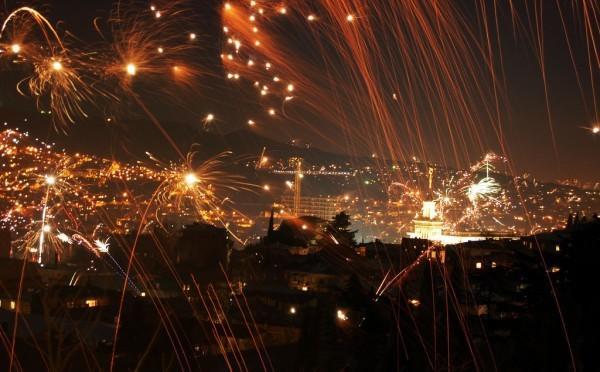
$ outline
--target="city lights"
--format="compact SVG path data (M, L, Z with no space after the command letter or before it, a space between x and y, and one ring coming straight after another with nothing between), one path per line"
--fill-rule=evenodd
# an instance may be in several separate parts
M596 160L600 130L597 90L600 42L600 9L593 0L512 2L392 1L371 0L321 1L222 0L213 5L186 1L95 2L71 8L40 0L39 7L4 4L0 35L0 141L0 307L8 325L3 340L7 370L81 369L124 370L391 370L529 370L533 369L594 370L595 335L592 331L597 310L585 285L594 282L595 246L599 239L600 175Z
M5 287L0 306L11 326L4 340L8 370L72 369L81 366L105 370L200 369L260 370L427 369L527 370L528 365L561 370L594 370L593 359L581 352L596 349L583 330L592 329L595 311L580 283L593 283L595 255L588 250L599 240L600 184L596 157L600 126L597 110L600 10L594 1L475 2L350 0L346 1L221 0L215 9L180 0L155 2L119 1L63 8L41 0L40 10L54 9L50 18L30 5L3 9L0 31L0 72L3 77L0 140L0 281ZM82 348L71 342L81 328ZM99 327L84 320L109 320ZM525 73L513 67L515 60L527 68ZM279 350L302 358L282 358ZM557 351L551 358L539 350Z

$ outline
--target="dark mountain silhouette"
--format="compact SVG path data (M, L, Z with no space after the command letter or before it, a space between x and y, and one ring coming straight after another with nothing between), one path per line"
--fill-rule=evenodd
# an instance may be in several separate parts
M332 162L340 164L349 161L349 156L331 153L312 147L296 146L260 135L253 130L244 128L225 133L219 133L214 129L207 131L201 123L185 123L170 121L160 121L158 126L147 118L124 120L93 117L81 120L61 130L54 125L50 116L33 109L28 111L16 110L5 106L0 108L0 124L3 129L17 129L49 143L55 143L69 152L80 152L126 162L147 159L146 151L164 161L176 161L179 157L178 152L170 142L169 137L183 155L194 146L200 158L205 158L226 151L231 151L235 157L258 157L265 146L270 157L285 158L296 156L304 158L308 163L317 164Z

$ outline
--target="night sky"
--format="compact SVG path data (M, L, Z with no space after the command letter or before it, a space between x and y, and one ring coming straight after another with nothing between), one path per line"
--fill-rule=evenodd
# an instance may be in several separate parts
M549 87L550 106L558 158L554 151L547 114L540 67L526 33L520 33L515 38L509 21L500 24L506 94L510 109L505 112L504 133L510 156L518 173L528 172L542 179L551 180L559 178L573 177L596 182L600 179L600 136L595 136L586 128L593 125L598 108L592 101L585 43L580 26L568 13L566 18L578 71L584 83L583 99L578 87L559 16L549 10L544 14L545 30L545 58ZM212 130L221 133L248 127L245 120L261 109L250 90L233 85L224 78L225 73L219 57L222 40L221 24L219 14L220 0L190 2L201 48L195 56L205 70L194 95L187 95L175 101L148 96L148 105L177 141L181 128L198 131L203 129L202 119L208 112L213 113L217 119ZM10 122L10 126L24 128L40 136L55 140L59 146L95 150L101 147L119 149L134 143L141 149L147 143L155 143L147 136L158 135L134 104L125 102L118 112L119 125L109 127L102 121L102 113L92 113L89 119L82 119L64 134L56 134L49 120L42 118L34 119L27 123ZM59 24L59 29L71 31L86 42L94 42L96 37L91 26L94 17L105 17L114 4L110 1L53 1L49 4L39 2L18 4L5 0L4 8L10 10L19 5L32 5L46 14L52 23ZM315 146L337 152L371 154L367 149L346 148L346 140L332 146L332 140L340 137L333 127L319 126L318 131L306 130L305 126L284 125L280 122L253 128L258 134L268 136L283 142L298 138ZM14 86L17 77L14 73L2 72L0 83L0 113L11 117L30 116L35 110L34 100L18 98ZM490 150L499 151L491 130L482 128ZM147 131L139 130L141 124L127 128L129 122L144 122L150 127ZM162 87L143 87L150 90L160 90ZM141 1L140 8L148 5ZM471 160L477 160L474 153ZM468 14L469 5L465 5Z

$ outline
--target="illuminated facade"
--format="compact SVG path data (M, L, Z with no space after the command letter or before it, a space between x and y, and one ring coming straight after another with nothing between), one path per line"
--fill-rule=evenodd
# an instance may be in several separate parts
M420 219L418 220L414 220L414 231L411 235L411 237L415 238L433 240L437 241L441 239L443 231L443 222L440 220L430 220Z
M413 221L414 225L414 232L408 234L412 238L424 239L436 241L441 240L443 232L443 221L438 216L435 200L425 200L424 199L420 217ZM429 189L428 195L431 196L433 168L429 168Z
M340 211L337 205L337 199L329 197L314 197L302 196L297 205L297 216L315 216L325 220L330 220ZM285 194L282 198L281 202L282 206L279 216L287 214L293 215L294 205L295 204L294 195Z

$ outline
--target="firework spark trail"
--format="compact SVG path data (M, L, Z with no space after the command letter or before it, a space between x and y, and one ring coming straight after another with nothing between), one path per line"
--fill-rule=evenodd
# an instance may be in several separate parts
M437 331L436 297L435 286L434 288L435 283L433 277L433 267L430 261L427 266L429 277L429 281L431 285L430 289L431 291L431 307L432 323L434 326L432 327L433 335L433 343L434 347L433 352L433 362L434 366L433 369L437 370L438 351L437 348L438 344L437 339L438 332Z
M235 359L239 370L243 370L248 371L248 367L239 347L237 340L220 302L217 294L212 284L209 284L207 290L207 295L213 310L218 320L227 339L227 341Z
M230 372L234 370L233 369L226 352L225 347L222 342L221 337L219 337L219 333L216 327L216 324L220 324L220 322L217 322L213 317L212 313L209 308L205 300L201 290L197 281L192 273L192 281L205 310L209 318L213 332L213 336L217 342L219 346L219 350Z
M480 316L478 322L483 334L486 344L489 355L493 363L495 371L497 371L497 365L496 358L492 349L491 343L489 339L487 330L485 328L483 320ZM478 305L473 287L470 282L469 276L465 274L463 277L465 282L465 288L467 288L472 301L473 301L474 307ZM459 263L461 271L466 274L466 266L463 257L459 258L460 263Z
M21 266L18 289L16 299L16 303L13 329L12 330L11 344L9 358L9 372L13 372L12 371L16 356L15 353L16 341L20 308L22 292L23 290L23 284L25 276L25 270L27 263L27 259L23 259L23 262ZM17 358L17 364L20 364Z
M125 278L125 273L121 267L114 258L108 251L108 243L100 241L96 239L93 244L87 239L83 236L79 234L74 234L71 239L84 247L98 258L109 257L119 271L123 276L123 278L129 280L129 284L136 290L139 295L140 291L129 278Z
M43 175L33 174L30 180L25 177L18 179L24 183L23 190L33 191L45 188L41 202L41 213L40 226L29 231L20 241L19 247L20 253L23 257L28 257L29 253L37 253L36 261L41 265L53 253L60 257L63 253L63 243L69 243L64 234L52 232L55 228L50 220L57 221L57 215L61 211L66 214L71 224L77 227L79 223L75 217L69 211L67 206L72 202L76 205L82 202L89 203L90 199L87 193L74 175L78 163L71 158L66 156L59 159L49 172ZM49 251L44 258L45 244L49 244ZM13 186L7 189L16 191ZM32 227L38 223L34 220Z
M583 8L582 16L585 26L585 37L588 49L588 73L592 96L592 107L599 107L595 104L597 100L595 84L599 64L593 62L594 58L598 61L598 40L600 36L600 22L598 18L599 9L597 2L583 0L572 3L575 15ZM549 273L547 264L540 246L536 239L535 243L549 284L554 298L571 361L572 368L576 370L575 360L566 324L555 288ZM530 28L531 38L537 41L538 58L541 68L544 85L545 100L548 112L550 129L553 138L554 138L549 105L549 97L543 52L542 20L538 20L535 30ZM584 104L588 106L585 99L582 86L571 46L571 42L565 26L565 22L560 4L557 0L556 5L558 10L571 59ZM530 226L533 226L531 216L525 203L521 190L517 187L517 193L522 208ZM513 25L520 23L518 13L511 0L510 5ZM504 156L509 157L505 142L500 142ZM510 175L515 175L514 166L509 162ZM542 9L542 0L539 6L535 5L536 9ZM553 143L554 149L557 154L555 141ZM594 116L598 118L597 111Z
M92 81L88 81L83 77L84 69L83 62L75 51L67 49L58 33L44 16L34 9L29 7L22 7L9 14L3 23L0 32L0 40L10 31L12 40L10 45L0 43L0 48L12 53L3 53L14 57L16 62L23 63L30 63L33 67L33 73L24 79L17 85L17 91L23 95L27 95L20 84L27 82L28 92L35 97L39 107L41 102L47 93L50 101L50 106L56 117L56 124L61 125L68 122L74 122L76 116L86 116L84 102L92 102L95 95L102 95L101 91L92 88ZM43 36L40 45L36 44L33 27L28 23L32 21ZM28 44L21 44L27 39ZM10 26L14 26L11 30L7 30Z
M44 239L46 231L45 232L46 226L46 220L48 205L47 205L51 188L54 181L50 182L52 183L48 182L47 188L43 204L43 209L41 221L41 228L39 237L38 260L37 260L40 265L42 263L42 259L44 243Z
M168 256L166 250L156 235L157 234L151 233L151 236L163 259L164 262L167 266L172 276L178 284L178 287L181 288L183 296L187 299L190 306L195 314L198 313L190 298L184 291L184 283L180 276L177 272L174 264ZM203 331L206 337L209 338L209 335L204 326L199 318L198 319ZM195 284L195 279L192 274L191 278ZM220 340L217 336L217 341L220 345ZM207 313L210 315L209 310L206 308ZM152 292L150 292L150 296L152 296ZM198 294L201 296L201 293ZM212 335L215 337L215 334Z
M155 191L149 201L141 216L140 224L138 228L134 243L131 247L129 254L128 262L125 277L129 278L131 274L131 269L133 268L146 276L145 271L135 258L136 250L140 236L154 200L157 198L157 192ZM177 334L172 334L169 330L174 328L170 318L160 315L161 321L166 322L163 325L172 344L174 352L179 364L182 369L191 369L188 358L185 353L181 356L177 349L176 342L182 350L183 348ZM113 338L113 345L110 362L110 371L113 371L115 362L116 348L121 320L122 311L126 292L127 280L124 280L120 298L119 306L116 317L114 337ZM158 307L155 302L154 296L149 296L158 311L164 310L162 303L158 298L156 299L162 307Z
M445 311L446 315L447 345L447 354L448 368L450 371L450 341L449 330L450 328L449 323L450 319L448 295L450 294L450 299L454 312L458 318L461 331L463 334L465 342L468 347L470 355L475 365L477 371L481 370L473 343L473 338L470 332L467 320L461 306L459 299L453 286L452 281L449 277L447 267L445 264L437 264L438 274L442 277L444 284ZM494 360L494 368L497 370L497 368Z
M115 106L128 98L137 99L136 86L162 82L161 97L167 98L183 90L196 90L201 69L191 56L199 48L194 32L182 36L180 29L187 27L191 29L184 1L175 1L164 5L160 19L149 12L141 12L131 5L119 4L108 18L105 24L98 19L94 21L94 27L102 42L86 45L87 49L68 46L48 20L38 11L29 7L18 8L6 17L0 31L0 59L7 59L13 62L32 66L31 73L16 85L19 93L35 97L38 106L43 106L45 100L49 101L55 127L65 129L66 124L73 123L80 117L88 117L87 111L94 106L106 112L107 107ZM68 33L74 40L70 44L85 44ZM133 84L139 79L141 84Z
M371 112L357 114L358 123L355 128L348 128L347 118L351 116L336 98L328 115L332 121L340 117L346 118L342 124L344 132L357 131L370 132L374 121L377 129L370 144L378 153L389 152L393 159L405 157L407 152L421 152L427 158L427 148L424 139L428 131L425 124L427 118L420 113L422 106L431 108L438 104L442 107L432 120L439 143L444 131L448 135L452 152L457 163L469 154L460 154L471 146L465 146L472 141L483 147L477 122L479 114L470 110L470 103L477 101L476 96L490 94L477 81L478 73L462 66L473 67L472 61L480 52L469 52L468 45L471 38L461 33L460 22L461 16L451 5L437 4L430 10L417 3L397 4L397 9L387 3L374 10L378 17L373 18L368 8L376 3L345 0L341 2L323 1L321 14L316 15L301 1L291 3L290 8L275 7L259 9L254 15L243 6L237 3L224 6L224 18L229 29L238 34L230 43L235 49L231 59L226 55L223 62L237 61L238 52L242 53L247 45L255 45L256 53L265 60L265 71L275 71L283 77L262 71L256 78L286 84L282 94L284 104L296 91L309 93L305 99L311 109L318 112L324 102L333 102L323 87L342 76L350 78L343 89L353 92L340 100L360 108L362 101L367 102ZM308 23L321 25L313 31L318 36L326 35L324 45L333 45L348 67L324 82L313 78L319 70L279 44L274 30L278 27L271 15L262 18L264 11L283 15L298 12ZM155 51L145 33L137 34L140 17L136 17L133 23L121 29L115 26L114 50L118 56L104 72L118 81L125 91L132 89L133 76L143 73L150 78L165 71L165 66L156 64L157 58L145 58L151 50L162 55L160 45ZM590 76L594 79L594 66L600 65L597 46L597 21L598 5L591 1L583 0L575 4L582 10L589 56ZM32 91L46 91L49 81L66 70L62 60L50 60L43 58L38 61L36 67L38 83L29 84ZM11 14L5 21L2 30L23 13L29 14L40 24L48 45L56 43L64 50L62 43L48 22L30 8L23 8ZM535 17L531 31L535 40L545 86L546 102L549 106L543 50L543 28L540 2L535 5ZM384 37L396 40L401 46L397 55L388 48L382 48L377 32L379 19L384 26L397 25ZM494 86L490 89L493 96L492 125L500 126L498 90L493 66L488 66ZM397 57L402 56L405 64L398 74L394 65L386 66L373 61L373 56ZM469 197L475 201L489 196L490 184L482 180L472 188ZM393 124L395 114L402 118L410 138L408 145L398 143L399 131ZM482 53L492 65L490 26L486 23ZM389 85L405 86L392 96L398 107L391 108L381 87ZM422 95L432 96L421 106L413 98ZM63 112L71 113L81 106L64 105ZM498 131L499 142L506 156L502 131ZM330 69L335 64L333 58L323 56ZM272 90L259 83L260 91L268 95ZM411 49L418 51L418 59L404 50ZM72 76L65 79L72 84L79 84L76 78ZM509 4L512 15L517 13L511 0ZM232 71L232 78L237 80L240 73ZM139 49L132 48L131 41L141 45ZM257 18L261 18L259 26L252 26ZM123 13L117 13L119 20L126 18ZM418 81L420 77L430 77L422 83ZM464 127L457 126L461 120L466 123ZM493 16L498 13L494 2ZM261 34L260 41L252 34ZM59 88L62 83L51 82ZM169 10L161 10L163 14L169 14ZM379 78L374 72L379 72L383 77ZM56 39L49 38L54 33Z
M408 315L410 319L418 338L419 342L428 364L433 371L434 368L434 363L429 350L426 346L422 333L414 316L412 311L408 311ZM404 337L402 333L401 320L401 315L399 305L393 300L389 302L393 309L394 318L396 326L396 330L400 336L406 357L409 358L408 351L404 341ZM382 278L375 292L375 296L374 301L377 302L383 294L380 290L391 282L387 280L391 272L392 274L394 269L389 269ZM398 296L407 307L410 301L406 298L402 287L402 282L397 286L398 292ZM391 300L392 295L388 293L388 296ZM390 261L389 263L390 267L392 264ZM415 260L419 259L418 255Z
M149 297L153 302L156 308L159 313L164 324L163 324L170 338L174 348L176 347L175 342L180 343L179 338L176 334L171 335L172 332L176 332L169 318L163 319L167 312L159 298L157 303L155 303L154 298L153 291L149 288ZM152 233L150 233L165 262L171 271L172 275L180 286L180 288L183 288L183 282L175 270L160 243ZM143 267L134 258L134 264L136 272L141 275L144 282L149 282L149 278ZM164 181L162 182L155 193L162 188ZM147 208L152 206L153 202L149 202ZM128 277L127 272L124 277ZM170 331L171 327L174 330ZM146 215L148 210L146 209Z
M434 367L434 363L430 354L429 350L426 346L424 338L421 331L418 326L418 322L413 313L413 311L408 311L408 315L416 331L420 346L421 346L427 360L429 366L433 371ZM406 297L403 290L401 286L398 286L399 296L402 300L405 305L408 305L409 301ZM401 329L400 322L401 321L396 319L397 329ZM395 317L398 319L401 315L399 311L397 311Z
M244 299L244 302L246 306L246 309L253 324L254 330L250 327L250 324L240 303L236 296L233 296L237 307L239 310L245 325L251 337L260 360L261 365L264 371L268 371L267 367L265 363L264 358L266 358L268 363L271 370L274 370L268 351L265 346L262 339L260 332L252 314L252 313L242 289L241 291L241 295ZM225 270L220 263L220 268L225 278L229 288L232 293L234 293L233 287ZM254 332L256 332L256 336L255 337ZM263 352L265 356L263 359ZM257 342L256 338L258 338L258 343ZM258 344L260 342L260 348Z
M408 83L407 94L394 93L394 102L410 102L417 89L415 74L432 76L438 79L423 79L422 85L434 80L434 85L423 88L432 91L431 98L451 91L442 88L443 82L451 79L451 90L461 89L461 93L465 90L468 72L454 70L445 65L438 69L440 62L460 57L472 59L471 49L464 48L465 42L456 26L452 26L452 16L456 14L455 9L436 9L435 15L448 14L436 24L427 24L425 14L433 10L413 4L404 4L403 13L388 4L380 12L378 7L351 1L340 2L323 2L320 15L308 20L306 27L339 53L344 73L352 77L348 88L339 90L358 96L346 98L342 101L362 103L356 106L373 111L367 115L361 112L354 113L360 120L353 130L367 130L375 142L372 147L379 149L386 148L393 158L405 156L406 151L392 138L398 138L398 131L391 125L393 113L399 112L409 122L417 124L414 137L416 143L423 142L418 111L415 104L391 105L375 85L383 80L398 81L405 78ZM263 95L270 95L269 85L265 85L267 80L280 84L293 84L293 92L299 91L303 99L315 112L324 107L335 109L328 112L334 124L346 109L334 104L322 104L331 100L331 94L326 94L328 81L322 79L322 69L311 68L311 61L292 51L276 38L277 22L281 23L306 21L302 15L313 14L304 2L299 1L290 4L285 13L273 3L266 2L249 9L243 4L236 2L227 3L222 11L225 29L232 52L223 54L224 65L240 69L242 77L257 81ZM406 61L403 67L406 77L395 73L391 66L381 66L382 62L392 60L388 58L373 61L371 56L392 56L400 52L404 58L395 59ZM397 43L402 46L393 49L384 47L375 35L380 32L385 35L399 36ZM406 48L401 45L415 44L420 58L405 52ZM448 94L440 102L451 102L469 94ZM411 18L408 29L393 28L402 19L406 25L406 18ZM442 27L439 38L433 37L431 31L437 27ZM371 18L369 11L376 11L381 20L376 21ZM340 74L346 78L342 79L336 76L335 83L343 85L348 76ZM427 53L428 48L438 48L434 57ZM372 136L373 123L382 127ZM475 66L471 63L457 63L456 66ZM441 116L448 120L455 115L448 113ZM255 55L259 58L245 59L245 54ZM451 54L451 58L440 58L444 53ZM458 103L456 107L466 108L464 104ZM424 71L421 66L434 71ZM422 65L415 62L425 60ZM333 59L325 62L333 64ZM425 154L424 151L411 151ZM462 37L461 41L453 40ZM450 137L461 137L455 134Z
M55 42L63 49L64 49L61 39L56 31L45 17L35 9L28 7L21 7L8 15L4 21L0 30L0 37L1 39L8 25L12 19L20 15L20 13L26 13L32 17L38 25L42 26L42 31L48 43ZM49 32L53 38L51 40Z
M171 318L167 315L169 312L161 298L156 296L149 283L151 283L150 276L142 265L134 257L133 268L138 277L148 293L148 297L152 303L159 316L162 328L164 329L170 342L174 352L177 354L179 353L178 346L183 350L183 346L178 335L173 322ZM131 279L129 273L124 271L111 255L109 255L122 273L124 286L129 283L141 296L142 292ZM119 238L118 243L125 253L130 255L135 253L135 244L133 247L131 252L127 252L123 247L128 247L128 243ZM112 222L106 215L105 222L112 225ZM173 274L173 277L180 283L179 275ZM139 210L143 211L140 206L136 206ZM117 314L120 318L120 310ZM180 284L179 288L183 288ZM117 328L114 332L118 332Z
M229 228L229 224L220 216L220 211L228 198L218 195L226 191L251 191L259 186L245 182L243 177L224 171L224 159L232 153L226 152L217 155L197 165L195 159L197 152L193 150L188 153L183 162L179 163L163 164L152 157L163 169L160 173L163 182L157 187L156 207L154 212L157 223L163 227L160 216L164 210L173 209L180 212L189 208L193 210L197 218L211 222L216 222L223 226L233 238L243 245L243 241Z
M376 293L376 297L380 297L393 285L401 284L405 277L411 273L428 255L435 247L431 246L424 250L413 262L391 278L384 284L384 280L382 280L379 289Z
M154 291L150 284L151 283L150 276L136 257L132 256L128 259L132 264L131 268L136 272L149 295L148 297L157 313L171 345L181 368L191 370L188 357L185 353L180 335L175 326L174 319L168 316L169 312L163 300L159 297L154 295ZM126 272L123 287L126 288L131 272ZM120 323L122 308L117 312L117 323ZM135 249L137 245L137 240L131 250L131 255L135 254ZM118 333L118 328L115 328L115 339L117 339ZM121 299L125 297L125 292L122 292Z
M499 192L500 188L499 184L491 177L486 177L471 185L470 184L466 190L466 193L470 201L471 201L475 206L480 199L487 199L496 200L493 196Z
M377 142L376 148L387 147L394 156L404 156L401 148L397 148L390 137L398 137L389 124L392 116L389 108L385 107L383 96L374 86L381 81L364 70L370 55L394 56L387 48L383 48L375 35L384 26L389 26L403 17L392 4L385 4L381 12L374 7L378 15L383 15L381 24L370 18L371 5L350 1L335 4L325 1L321 5L322 16L314 15L303 2L298 1L285 8L268 6L257 9L259 13L240 4L226 3L223 12L227 33L234 32L240 35L228 39L228 43L234 46L236 55L228 54L224 61L237 61L236 57L254 44L257 54L267 60L272 56L278 68L293 76L304 70L290 64L288 56L291 52L281 47L269 31L277 26L271 13L277 13L297 20L298 16L307 14L308 27L318 27L311 32L324 38L339 49L340 55L349 66L347 73L353 76L351 91L366 91L366 96L375 110L374 115L383 126L381 135L372 136ZM478 131L472 119L477 116L467 110L469 105L459 102L456 110L449 109L453 99L462 99L470 94L445 94L468 91L470 79L475 85L475 91L482 94L485 90L479 84L474 67L469 72L449 67L444 61L465 58L469 63L455 63L456 66L471 66L479 53L473 52L463 53L471 36L461 34L460 24L461 14L455 9L437 3L431 10L417 3L401 4L406 23L406 29L391 27L386 34L393 35L404 45L414 45L420 59L403 52L405 48L397 48L403 56L408 99L399 93L393 93L394 101L401 102L401 115L409 121L420 123L417 105L409 98L414 96L417 88L414 75L429 73L430 79L424 81L426 91L437 92L437 102L442 103L444 114L433 122L450 122L458 114L469 116L467 132ZM151 21L139 14L130 21L123 21L131 12L118 8L113 17L110 42L115 53L109 54L119 56L106 71L109 75L115 75L118 70L121 85L130 86L130 79L122 75L135 75L140 71L145 71L150 76L161 75L165 68L160 59L165 53L164 47L155 45L163 34L172 35L172 22L164 22L164 14L170 14L165 18L180 20L184 12L175 5L157 11L156 20ZM582 3L588 39L591 43L591 50L597 56L593 25L596 8L587 2ZM30 8L21 8L10 15L4 24L4 28L21 13L30 14L45 29L51 25L38 12ZM168 40L176 56L186 57L191 47L170 35ZM308 86L306 90L319 99L326 98L322 86L314 82L319 79L298 79ZM384 80L399 81L400 77L388 66L383 66L381 70ZM463 137L462 130L456 129L449 132L453 147L457 138ZM296 91L296 85L289 78L285 91L291 93ZM416 125L416 138L422 147L423 138L420 125ZM63 46L56 32L52 28L50 34ZM53 69L62 71L62 65L52 62ZM485 40L488 50L491 43L489 34ZM249 59L246 64L251 66L257 63ZM283 81L276 75L272 79L277 82ZM311 71L310 63L305 63L307 71ZM496 96L497 87L493 87L492 92ZM423 61L422 65L416 64L416 60ZM266 62L265 66L270 67L272 62ZM193 41L195 33L188 36ZM268 86L263 86L264 91L268 91ZM436 20L430 24L428 18ZM141 60L140 65L136 64L136 60ZM322 71L313 67L312 71ZM293 96L285 95L286 100ZM494 16L498 13L494 7ZM375 41L369 44L365 40ZM438 130L437 137L442 138ZM457 149L454 158L458 158ZM348 59L351 55L356 60ZM440 35L433 36L434 31Z
M148 297L159 315L162 325L166 332L174 352L180 364L180 366L183 370L184 362L188 369L191 370L189 359L185 351L186 350L183 344L182 336L176 327L176 320L169 316L170 311L164 301L160 297L155 295L155 290L151 285L151 277L142 264L134 256L133 264L133 268L140 278L141 282L144 286L149 295Z

